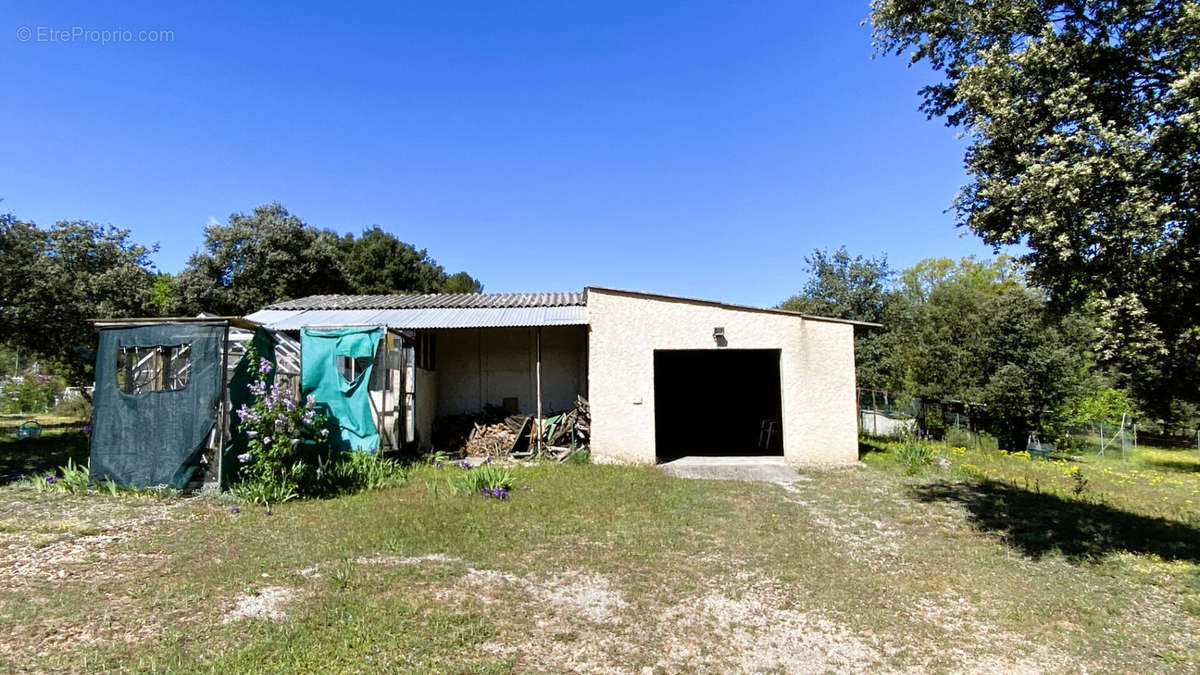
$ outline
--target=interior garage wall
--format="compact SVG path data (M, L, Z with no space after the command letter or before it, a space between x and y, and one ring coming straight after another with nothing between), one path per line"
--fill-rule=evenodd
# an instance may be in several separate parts
M806 319L782 314L722 307L701 302L653 297L589 288L587 298L590 331L588 349L588 389L592 415L592 452L597 455L627 462L652 463L656 461L654 393L654 349L717 349L712 328L724 326L728 349L779 349L784 455L793 464L848 464L857 461L857 441L853 325Z
M508 328L449 329L436 331L437 416L478 412L487 404L501 406L505 398L517 397L520 413L536 414L536 327ZM585 326L553 326L542 328L542 372L543 410L547 413L563 410L573 405L576 396L587 392L587 335Z

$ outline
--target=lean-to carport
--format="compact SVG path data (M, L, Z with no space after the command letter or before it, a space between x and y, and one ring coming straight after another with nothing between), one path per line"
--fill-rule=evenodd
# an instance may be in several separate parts
M382 326L395 336L393 344L380 351L387 355L384 370L401 371L397 386L389 389L389 380L370 382L371 399L383 418L405 420L398 432L399 445L414 445L422 449L432 448L432 426L436 416L476 413L489 406L542 419L544 415L573 405L577 396L586 393L587 316L581 293L539 293L535 294L460 294L356 296L315 296L273 305L247 317L277 330L292 332L360 326Z

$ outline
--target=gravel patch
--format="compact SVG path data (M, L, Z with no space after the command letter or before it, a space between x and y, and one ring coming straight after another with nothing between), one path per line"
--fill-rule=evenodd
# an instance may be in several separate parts
M254 593L241 595L236 598L232 606L223 616L222 623L229 623L240 620L249 619L281 621L287 618L286 608L297 599L298 595L296 589L274 586L260 589Z

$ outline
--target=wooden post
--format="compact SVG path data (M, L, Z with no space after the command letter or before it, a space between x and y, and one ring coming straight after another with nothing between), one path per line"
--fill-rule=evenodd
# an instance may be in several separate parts
M218 416L217 447L215 451L216 457L217 491L221 492L224 488L223 477L223 466L226 438L230 431L229 427L230 405L229 401L228 380L229 326L226 322L223 334L221 368L221 392L219 396Z
M540 326L536 328L536 383L537 423L536 427L537 439L537 450L540 457L543 453L543 442L542 438L543 420L542 380L541 376L542 364L542 330Z

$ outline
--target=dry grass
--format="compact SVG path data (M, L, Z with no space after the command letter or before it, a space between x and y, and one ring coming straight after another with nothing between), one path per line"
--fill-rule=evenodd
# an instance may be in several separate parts
M64 495L0 487L0 667L12 670L270 672L316 671L485 672L999 672L1176 671L1200 668L1200 560L1194 511L1167 518L1191 473L1163 467L1131 497L1098 477L1081 499L1060 491L1072 487L1061 465L1015 457L950 456L955 465L907 478L886 451L856 469L811 473L789 486L680 480L646 469L605 466L551 466L514 469L513 500L503 502L431 491L446 474L423 466L405 487L325 501L294 503L266 511L207 500ZM1072 538L1054 519L1093 529ZM1028 476L1040 484L1040 492L1020 487ZM1141 524L1137 538L1126 527Z

